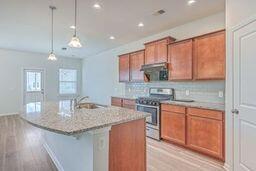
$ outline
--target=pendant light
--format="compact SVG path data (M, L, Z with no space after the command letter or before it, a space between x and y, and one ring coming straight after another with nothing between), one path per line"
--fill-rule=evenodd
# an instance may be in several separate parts
M75 13L75 21L74 26L75 26L74 30L74 34L71 40L68 45L71 47L76 48L81 48L82 46L78 37L77 36L77 0L75 0L75 11L74 9Z
M48 60L54 61L58 60L57 59L54 53L53 38L53 11L57 9L55 8L57 7L53 6L48 7L51 9L51 51L49 55Z

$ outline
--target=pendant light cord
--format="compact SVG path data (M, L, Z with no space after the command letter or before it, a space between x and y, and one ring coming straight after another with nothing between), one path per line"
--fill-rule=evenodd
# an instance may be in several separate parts
M51 42L51 53L53 53L53 47L54 49L53 44L53 35L54 37L53 32L53 23L54 25L53 20L53 12L54 8L51 8L52 12L52 16L50 17L52 17L51 26L51 39L52 37Z
M75 0L75 24L74 37L76 37L77 31L77 0Z

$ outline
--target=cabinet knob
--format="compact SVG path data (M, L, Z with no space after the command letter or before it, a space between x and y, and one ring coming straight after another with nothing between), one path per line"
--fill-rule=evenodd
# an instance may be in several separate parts
M239 114L239 110L235 109L233 109L230 111L234 114Z

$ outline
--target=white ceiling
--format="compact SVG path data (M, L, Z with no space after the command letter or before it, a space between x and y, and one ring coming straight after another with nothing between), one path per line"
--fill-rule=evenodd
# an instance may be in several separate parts
M72 49L66 46L72 36L73 30L69 28L73 23L73 0L0 0L0 48L3 48L35 52L48 53L50 46L50 12L49 5L54 5L58 8L55 12L55 50L57 55L80 57L86 57L142 38L182 24L187 22L213 14L224 10L225 0L199 0L192 6L187 6L187 0L104 0L96 1L101 3L103 7L101 10L97 10L92 7L96 0L78 0L78 35L82 42L83 48L79 49ZM167 12L159 16L154 16L151 14L163 8ZM138 28L137 24L142 21L145 25L145 28ZM109 40L110 35L116 36L116 40ZM65 51L61 50L62 46L69 48Z

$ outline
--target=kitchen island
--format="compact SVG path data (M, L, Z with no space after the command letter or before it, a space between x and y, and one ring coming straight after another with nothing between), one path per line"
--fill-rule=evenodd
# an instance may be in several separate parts
M30 110L31 103L27 104L20 113L20 117L29 123L44 130L44 146L58 169L68 171L108 171L118 171L127 170L146 171L146 144L145 119L149 114L142 112L138 112L134 110L115 107L105 107L96 105L92 108L85 107L75 108L71 101L50 102L44 102L46 103L36 102L37 110Z

